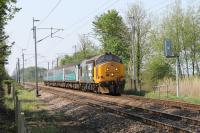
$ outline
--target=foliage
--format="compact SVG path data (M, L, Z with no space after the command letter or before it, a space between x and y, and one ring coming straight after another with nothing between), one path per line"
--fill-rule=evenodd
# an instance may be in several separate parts
M5 41L8 37L5 33L5 26L9 20L13 18L15 13L19 11L20 9L15 7L16 0L1 0L0 3L0 85L2 81L2 80L6 78L8 78L7 72L6 71L4 65L6 61L7 56L10 54L9 48L10 47L6 45Z
M98 47L94 45L92 41L88 39L89 38L84 35L80 35L82 36L79 36L79 44L80 48L79 48L78 52L74 53L72 56L68 55L64 55L66 56L62 59L61 60L61 65L76 63L88 58L95 56L101 53L98 51L100 51Z
M157 56L153 57L150 61L145 67L146 67L143 76L144 74L144 78L147 85L148 83L148 89L152 88L153 85L157 85L159 80L161 80L165 78L171 77L175 76L172 74L174 73L172 68L166 61L162 56Z
M174 48L174 54L179 55L180 59L179 63L181 76L182 75L184 74L188 76L192 73L192 75L195 75L195 71L196 71L196 75L200 75L199 64L198 65L199 59L200 48L199 45L199 40L200 34L199 36L200 28L199 19L200 11L194 6L195 7L188 6L187 10L181 7L181 2L177 0L175 6L172 6L168 13L163 20L162 24L161 24L163 28L160 30L164 38L167 38L172 40Z
M200 88L199 84L200 80L200 77L196 76L189 76L191 77L179 78L179 94L182 96L187 96L200 97ZM166 78L164 79L160 81L159 80L158 86L167 85L168 87L168 92L175 93L176 93L176 81L172 78ZM166 92L166 88L162 88L161 86L160 90L163 92Z
M102 43L102 47L104 52L111 52L116 55L119 56L126 64L129 60L130 55L129 52L130 52L129 49L130 36L128 32L128 28L127 27L123 21L122 17L120 16L116 10L109 10L108 12L101 15L97 17L93 23L94 27L94 30L96 33L100 42Z
M102 48L103 52L109 51L123 59L125 66L129 68L126 77L130 78L133 70L131 66L136 65L137 87L138 89L142 83L149 86L146 88L150 88L164 78L170 77L174 78L175 72L176 60L172 58L168 59L164 57L163 51L164 47L163 43L165 39L170 39L173 44L173 54L179 56L179 60L178 62L180 70L179 71L181 77L188 76L200 76L200 70L199 66L200 58L200 40L199 42L200 34L200 9L199 4L193 6L189 5L183 8L180 0L175 0L175 4L171 5L166 9L164 9L164 13L161 18L152 19L150 18L155 18L146 11L143 7L141 3L136 3L130 6L126 16L127 22L125 23L122 18L116 10L110 10L96 17L93 22L94 30L97 36L95 37L100 41ZM66 55L65 59L62 60L62 64L74 63L74 62L82 60L83 58L87 58L87 53L90 53L86 50L85 43L90 44L87 39L82 36L80 39L81 49L75 54L71 56ZM131 27L133 24L133 29L132 34L130 34L127 27ZM132 54L131 49L133 45L134 53L134 57ZM133 40L131 39L131 35L133 35ZM99 52L102 49L98 49Z
M143 7L139 4L133 4L129 9L127 15L128 19L128 23L131 25L134 25L132 26L133 30L133 38L132 42L134 55L132 55L132 60L134 57L134 60L132 61L136 68L136 76L138 87L139 88L141 89L142 68L143 68L145 62L144 62L146 54L148 57L150 45L148 38L151 30L151 21L147 13Z
M174 55L179 55L179 72L181 77L187 76L200 75L199 67L200 51L199 42L200 34L198 34L200 31L200 22L199 24L200 8L197 6L190 6L189 4L187 8L182 7L181 1L175 0L175 5L170 6L165 12L164 16L160 21L153 25L150 35L147 39L150 43L150 52L145 60L144 69L143 79L145 83L146 88L150 88L152 85L156 85L158 82L156 81L163 79L163 75L165 77L173 76L175 73L175 68L176 64L175 59L172 58L168 59L163 56L163 51L164 47L163 43L165 39L170 39L173 44L173 51Z
M24 78L25 82L34 82L35 80L35 67L27 67L29 68L25 68L24 71ZM43 81L43 76L45 73L46 69L44 68L42 68L38 67L38 81ZM22 76L23 72L21 68L20 73L20 77L22 83ZM15 78L16 80L16 72L14 72L12 76L14 80Z

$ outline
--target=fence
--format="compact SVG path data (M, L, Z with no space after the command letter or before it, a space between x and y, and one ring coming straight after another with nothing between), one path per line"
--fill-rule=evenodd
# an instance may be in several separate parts
M15 122L17 129L17 133L27 133L27 129L25 125L25 119L24 112L21 112L21 103L17 95L15 90L15 86L13 85L12 85L11 94L12 94L12 98L14 103L15 115Z
M158 93L159 99L161 94L162 93L166 93L167 95L167 99L169 95L170 90L169 92L169 86L167 85L160 85L158 86L153 86L153 88L154 94Z

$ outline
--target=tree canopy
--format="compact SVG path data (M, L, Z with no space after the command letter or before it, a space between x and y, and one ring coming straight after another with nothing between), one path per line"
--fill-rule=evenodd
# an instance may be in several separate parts
M75 63L79 62L83 60L94 56L100 54L100 49L96 46L95 45L88 37L84 35L80 35L79 38L79 42L77 46L76 47L78 46L79 48L77 52L70 56L71 55L65 55L65 57L61 59L60 64L63 65Z
M25 82L35 82L35 67L28 67L24 69L24 78ZM46 69L44 68L38 67L38 81L43 81L43 76L46 76ZM17 79L16 78L17 74L16 76L16 71L15 71L12 76L13 79ZM21 68L20 73L21 73L20 78L22 82L22 76L23 78L22 74L23 72Z
M0 52L1 50L0 55L0 82L7 77L8 77L6 73L7 73L5 69L5 64L7 59L6 59L10 53L9 48L9 47L6 43L6 39L10 36L6 35L5 30L5 26L8 22L9 20L13 18L15 13L20 10L20 9L15 6L16 0L1 0L0 3Z
M102 48L104 52L111 52L116 55L120 57L124 62L128 62L130 56L129 51L130 53L129 48L130 39L127 26L125 24L123 21L122 17L120 16L116 10L109 10L109 11L101 15L96 17L94 23L93 21L94 29L95 33L96 33L98 38L102 45Z

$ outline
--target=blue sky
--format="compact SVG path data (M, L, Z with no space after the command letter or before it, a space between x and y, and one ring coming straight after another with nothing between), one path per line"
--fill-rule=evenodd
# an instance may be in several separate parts
M38 54L39 52L38 61L38 66L47 67L47 62L53 62L51 61L57 59L55 58L64 54L73 54L74 50L73 46L78 44L78 34L86 34L92 32L92 22L96 16L101 14L105 12L110 9L116 9L125 20L126 13L129 6L135 2L141 2L145 8L155 16L162 15L162 11L169 5L174 3L174 0L117 0L62 0L55 10L48 16L49 12L55 7L59 0L18 0L17 6L22 8L22 10L16 14L14 19L6 26L6 32L10 37L9 42L15 41L16 45L12 49L12 53L9 58L9 63L6 67L10 75L14 70L16 65L17 57L21 58L22 48L26 49L25 54L25 59L28 59L25 63L25 67L34 66L34 47L32 31L31 32L32 24L32 18L34 17L42 21L38 23L38 27L41 28L55 27L56 28L63 28L64 32L60 32L56 35L64 38L65 39L53 38L49 38L45 40L38 44ZM38 30L38 40L49 34L51 32L48 30ZM186 0L183 0L183 6L187 5L187 2L193 2L194 5L199 0L188 0L186 3Z

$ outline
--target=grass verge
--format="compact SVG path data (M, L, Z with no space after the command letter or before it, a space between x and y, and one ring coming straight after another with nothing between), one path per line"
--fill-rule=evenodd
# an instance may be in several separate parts
M48 113L47 111L37 109L41 106L43 106L43 102L37 98L36 98L34 89L27 89L20 85L16 83L14 83L16 91L16 93L21 103L21 111L25 113L25 119L27 126L28 130L32 133L54 133L58 132L58 131L53 120L51 120L53 116ZM6 89L5 90L5 94L3 100L4 98L5 107L10 110L13 110L14 112L14 105L11 93L9 96L7 93L7 89ZM46 124L43 123L48 123ZM5 87L6 88L6 85Z
M147 98L159 99L166 100L172 100L181 101L194 104L200 104L200 97L195 97L181 96L178 97L174 94L170 93L166 94L168 93L161 93L159 94L158 92L154 93L155 92L148 92L150 93L146 93L145 96Z
M34 92L35 94L34 90L31 90L25 89L21 86L17 84L15 84L16 91L16 95L17 94L19 99L21 102L21 107L22 111L31 111L36 109L37 102ZM5 97L5 106L10 109L14 109L14 104L12 99L12 95L10 95L6 94Z

